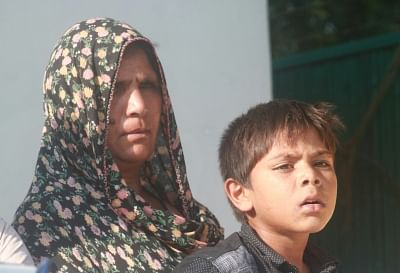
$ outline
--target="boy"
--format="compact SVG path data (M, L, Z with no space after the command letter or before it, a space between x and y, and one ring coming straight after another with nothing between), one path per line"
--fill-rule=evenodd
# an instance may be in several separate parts
M223 134L219 149L220 170L224 180L224 190L237 218L242 224L241 231L233 234L213 248L205 248L184 259L174 272L297 272L301 273L336 272L336 262L308 243L309 235L323 229L332 216L336 202L337 180L334 168L334 157L337 142L335 131L344 127L338 117L332 113L332 106L325 103L312 105L296 101L276 100L266 103L257 105L233 121Z

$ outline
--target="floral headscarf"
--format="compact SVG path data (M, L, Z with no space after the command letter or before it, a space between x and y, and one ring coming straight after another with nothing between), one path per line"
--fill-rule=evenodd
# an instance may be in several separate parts
M100 18L84 21L71 27L58 42L52 54L45 74L43 90L44 98L45 123L34 178L28 194L17 211L13 225L20 234L37 263L41 257L53 257L60 272L169 272L185 255L201 245L214 245L224 234L216 219L207 209L192 198L188 183L181 144L161 65L149 40L128 25L108 18ZM146 44L157 62L162 88L162 111L157 145L153 157L146 163L140 180L147 190L164 202L176 208L184 217L174 215L167 211L154 209L125 184L106 144L106 138L114 83L124 49L127 45L140 41Z

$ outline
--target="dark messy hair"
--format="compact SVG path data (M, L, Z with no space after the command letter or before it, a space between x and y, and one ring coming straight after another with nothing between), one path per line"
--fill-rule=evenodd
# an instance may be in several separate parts
M310 104L298 101L277 99L266 103L259 104L249 109L247 113L243 114L231 122L228 127L224 132L219 147L219 162L220 172L225 182L229 178L235 180L247 187L251 187L249 180L250 172L261 158L268 153L276 139L283 135L289 143L294 143L300 136L304 135L307 129L314 128L327 148L329 152L335 153L337 142L336 131L342 129L343 125L338 116L333 113L333 105L323 102L315 104ZM230 202L236 217L240 222L245 222L245 215L240 211Z

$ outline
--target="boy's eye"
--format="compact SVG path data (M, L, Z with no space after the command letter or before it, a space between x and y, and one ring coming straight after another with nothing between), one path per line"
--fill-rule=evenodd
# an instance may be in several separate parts
M328 168L332 165L327 161L323 160L319 160L315 162L314 165L315 167L324 168Z
M287 163L283 164L281 164L273 168L273 170L283 171L287 171L292 169L295 167L291 164Z

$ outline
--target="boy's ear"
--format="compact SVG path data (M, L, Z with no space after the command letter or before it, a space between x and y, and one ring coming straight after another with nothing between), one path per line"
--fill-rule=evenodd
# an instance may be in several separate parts
M228 178L224 183L224 189L227 196L236 208L243 212L248 212L253 209L253 204L249 194L251 190L251 189L247 188L239 182L231 178Z

